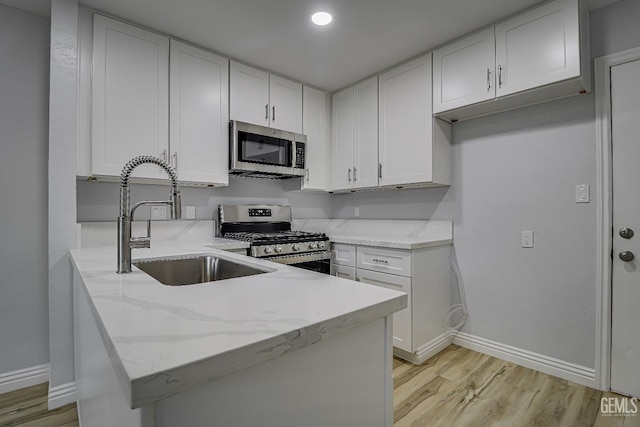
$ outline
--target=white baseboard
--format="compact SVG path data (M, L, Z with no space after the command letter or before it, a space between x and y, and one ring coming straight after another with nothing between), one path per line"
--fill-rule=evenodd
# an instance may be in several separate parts
M428 359L434 356L452 344L454 333L449 331L447 331L421 346L417 349L415 353L410 353L398 348L394 348L394 354L403 359L411 362L415 364L420 365Z
M28 387L39 384L46 383L49 379L49 364L41 365L2 374L0 374L0 394L6 393Z
M71 403L75 403L77 399L76 388L76 382L72 382L49 388L48 399L48 406L49 410L55 409L66 405Z
M597 388L597 384L594 369L578 365L558 359L525 350L461 332L456 332L453 337L453 343L466 348L482 353L535 370L593 388Z

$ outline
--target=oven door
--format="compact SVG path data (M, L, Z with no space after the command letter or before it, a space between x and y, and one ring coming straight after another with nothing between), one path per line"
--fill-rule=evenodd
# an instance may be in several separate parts
M264 258L271 261L283 264L286 264L312 271L314 271L325 274L330 274L330 267L331 251L322 251L320 252L316 252L304 254L289 255Z

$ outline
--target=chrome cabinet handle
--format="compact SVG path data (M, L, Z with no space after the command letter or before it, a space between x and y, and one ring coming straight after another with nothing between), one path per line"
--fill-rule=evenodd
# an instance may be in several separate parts
M491 82L490 80L491 72L489 68L487 68L487 91L489 92L491 89Z
M634 254L630 251L626 251L626 250L619 253L619 257L622 261L627 262L633 261L635 258Z
M162 154L162 158L165 163L167 163L167 150L165 150L167 149L163 150Z
M276 105L272 106L272 121L275 121L276 119L276 106L274 106Z
M354 165L353 172L353 180L355 183L357 179L356 172L356 168Z
M269 111L268 107L269 107L267 103L265 106L265 120L269 121L268 120L269 116L268 118Z
M502 67L503 66L499 65L499 74L498 78L499 88L501 88L503 84L502 81Z
M382 178L382 165L383 164L379 163L379 178Z
M348 171L348 181L351 182L351 168L349 168Z
M306 168L305 172L306 174L306 181L309 182L309 181L310 177L309 179L310 174L309 172L309 168Z
M175 151L172 157L173 157L174 168L177 173L178 170L178 155Z

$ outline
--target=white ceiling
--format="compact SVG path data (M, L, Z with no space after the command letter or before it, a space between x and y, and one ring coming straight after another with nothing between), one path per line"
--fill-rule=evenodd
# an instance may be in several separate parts
M426 51L539 3L538 0L192 0L81 0L81 5L119 17L203 46L222 54L326 90L336 90ZM28 10L43 15L50 14L50 0L0 0L4 4ZM311 13L320 10L330 11L335 19L328 27L316 27L309 22ZM585 0L590 10L605 6L618 0Z

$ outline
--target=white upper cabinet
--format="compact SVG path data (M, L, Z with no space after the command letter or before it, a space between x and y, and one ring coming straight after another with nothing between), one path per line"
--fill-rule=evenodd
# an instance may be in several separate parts
M354 157L352 181L352 188L368 188L378 186L378 77L376 76L354 86Z
M169 39L159 35L98 15L94 15L93 68L92 93L91 172L95 175L119 176L125 164L135 156L144 155L162 156L167 154L168 142ZM137 168L131 176L149 178L165 178L163 171L153 165L144 165Z
M495 98L495 50L494 29L493 27L448 45L433 52L433 109L436 113Z
M330 115L329 98L328 94L322 91L305 86L303 89L303 134L307 135L306 154L306 173L302 183L302 189L309 190L320 190L327 191L329 188L329 167Z
M448 185L450 181L450 125L433 118L431 100L432 96L431 53L379 75L379 132L380 186L401 186L414 184L429 185Z
M231 119L265 126L269 126L269 73L252 68L242 64L231 61L230 70L230 87L231 85L230 113Z
M224 184L228 184L228 141L229 137L228 86L228 59L171 39L170 86L170 143L171 161L178 173L180 181Z
M228 60L205 50L172 40L167 37L94 14L92 51L87 41L91 35L88 29L87 15L82 12L80 38L80 108L91 108L90 132L86 117L79 125L79 152L81 156L78 172L98 179L117 180L125 164L134 157L141 155L157 156L171 163L177 170L181 184L200 186L228 185L228 91ZM133 177L167 180L166 174L155 165L142 165L134 170ZM93 75L86 63L89 57L93 58Z
M378 78L376 76L334 94L332 98L333 111L332 118L332 190L340 191L361 188L378 187L378 146L377 123L378 88Z
M297 83L239 63L232 61L230 76L230 111L231 119L297 133L302 133L302 85Z
M301 84L274 75L270 75L269 80L269 94L271 113L271 127L301 134L302 133L303 121L302 117L303 111L302 105L303 97L303 88Z
M433 68L434 112L437 116L453 122L463 119L479 116L558 98L586 93L591 90L588 21L588 12L581 4L580 0L554 0L519 14L488 29L452 43L435 51Z
M354 105L354 100L353 96L354 90L352 87L334 94L332 97L332 130L331 171L331 189L347 189L352 187L353 150Z
M497 96L503 96L567 79L580 76L581 69L580 61L579 13L577 0L555 0L495 26L496 48L496 63L498 74Z

